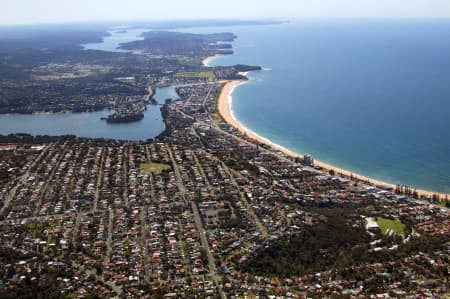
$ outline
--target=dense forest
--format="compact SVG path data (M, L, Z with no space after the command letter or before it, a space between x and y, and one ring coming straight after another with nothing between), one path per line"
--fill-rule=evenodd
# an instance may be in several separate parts
M345 209L335 208L337 209L321 209L322 214L327 215L327 221L314 226L307 226L299 233L294 236L275 241L266 248L261 249L258 253L243 266L243 270L253 273L264 274L274 274L284 277L307 274L334 269L335 270L343 270L348 267L364 263L394 260L419 252L432 252L441 248L442 241L430 236L415 237L400 246L398 250L374 252L370 250L370 237L363 226L348 218L352 211ZM384 245L397 243L395 239L401 237L379 235Z

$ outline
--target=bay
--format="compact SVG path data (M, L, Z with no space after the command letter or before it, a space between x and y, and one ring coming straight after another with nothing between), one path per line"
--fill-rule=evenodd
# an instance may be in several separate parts
M139 51L132 51L117 49L123 43L131 42L132 41L145 39L143 38L142 33L151 29L143 28L136 28L118 27L107 32L111 35L103 37L102 42L98 43L90 43L82 45L84 49L89 50L96 50L118 52L130 52L139 53Z

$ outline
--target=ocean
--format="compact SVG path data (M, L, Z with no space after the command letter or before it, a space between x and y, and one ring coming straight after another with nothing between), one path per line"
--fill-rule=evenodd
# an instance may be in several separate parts
M235 116L242 124L259 135L298 153L308 153L318 160L379 180L406 185L422 189L450 193L450 20L309 20L277 25L218 28L192 28L184 31L201 33L231 31L239 37L234 43L235 55L217 57L210 65L231 65L239 63L262 66L265 70L248 74L251 81L236 88L233 94L232 110Z

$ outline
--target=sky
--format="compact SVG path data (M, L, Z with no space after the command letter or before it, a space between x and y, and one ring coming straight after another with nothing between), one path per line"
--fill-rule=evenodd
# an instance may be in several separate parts
M309 18L404 18L450 18L450 0L221 0L81 0L0 0L0 24L4 25L9 24L58 23L86 21L134 20L189 19L252 19L267 18L286 19Z

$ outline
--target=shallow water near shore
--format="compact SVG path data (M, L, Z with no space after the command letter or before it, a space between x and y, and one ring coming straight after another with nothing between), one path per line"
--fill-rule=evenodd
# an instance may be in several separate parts
M359 21L308 21L277 25L190 29L195 32L214 32L231 31L239 37L234 43L235 54L231 56L221 56L211 61L209 65L231 65L239 63L262 66L265 70L248 74L254 80L235 88L232 107L235 116L242 124L259 135L298 153L309 153L319 160L379 180L440 192L450 193L450 54L450 21L434 20L387 20Z

